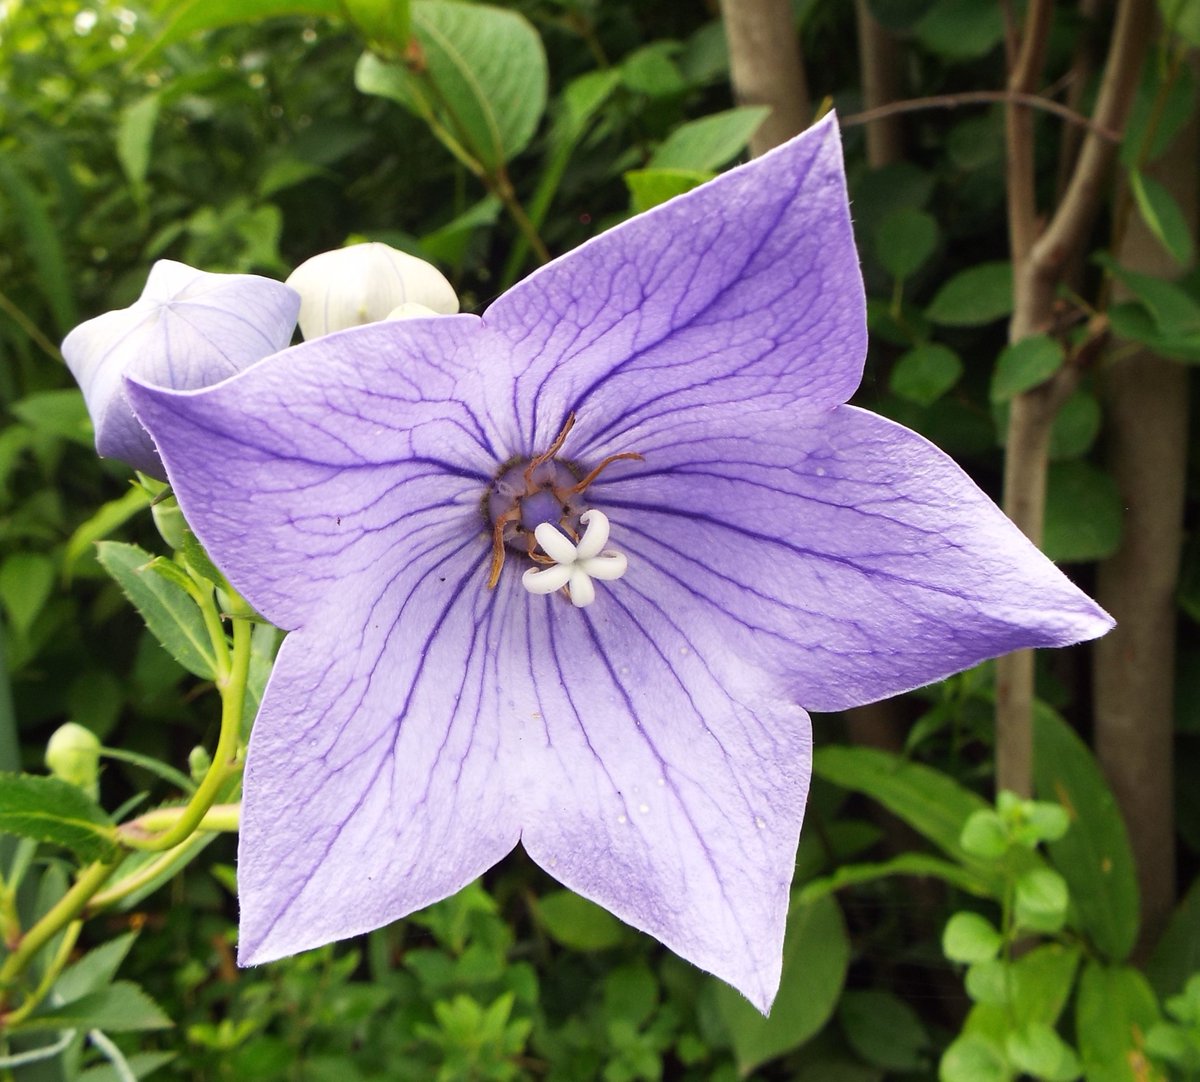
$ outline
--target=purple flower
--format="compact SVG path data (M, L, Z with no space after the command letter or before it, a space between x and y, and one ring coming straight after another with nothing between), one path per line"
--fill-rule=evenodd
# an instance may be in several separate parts
M99 316L76 327L63 342L62 351L71 372L80 385L95 429L98 454L119 459L160 480L164 470L148 433L138 424L127 399L122 377L128 374L141 382L191 390L214 383L287 346L296 324L301 298L284 284L254 275L206 273L172 260L155 262L140 298L131 307Z
M247 759L239 872L242 962L260 962L376 927L457 891L521 842L530 856L556 878L768 1007L778 986L786 906L810 772L809 709L837 710L915 687L1013 648L1065 644L1102 634L1112 621L1044 558L953 463L917 434L843 403L859 384L866 345L863 290L851 232L836 122L829 118L784 147L605 234L533 274L484 313L372 324L302 344L208 391L179 394L130 385L137 414L155 436L186 517L231 580L266 617L289 631L263 702Z

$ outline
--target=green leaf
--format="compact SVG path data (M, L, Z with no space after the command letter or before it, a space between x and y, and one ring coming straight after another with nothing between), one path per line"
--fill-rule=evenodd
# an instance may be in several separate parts
M98 1029L109 1032L133 1032L169 1028L173 1023L143 990L132 982L118 981L101 990L88 993L68 1003L36 1013L20 1026L20 1033L70 1028L85 1029Z
M1038 932L1051 934L1060 930L1064 924L1069 898L1067 884L1061 875L1049 868L1035 868L1026 872L1017 879L1015 898L1015 917L1019 927Z
M991 863L1000 860L1009 849L1010 840L1004 821L990 808L983 808L971 814L964 825L959 840L963 851L983 861Z
M152 1073L177 1058L178 1052L138 1052L125 1057L127 1066L135 1078L140 1080L146 1078ZM128 1082L128 1075L119 1073L111 1063L103 1063L89 1068L78 1075L76 1082Z
M1177 202L1164 186L1136 169L1130 172L1130 187L1140 214L1146 225L1180 267L1188 267L1192 261L1193 243L1188 223Z
M967 1034L957 1038L946 1050L939 1064L939 1082L1011 1082L1012 1078L1003 1051L992 1042L977 1034Z
M923 343L908 351L899 358L889 377L889 386L893 393L900 397L926 407L931 405L958 383L963 371L963 365L958 355L946 346L936 343Z
M340 0L181 0L163 0L159 8L170 15L165 27L159 34L145 54L139 57L139 64L160 50L198 32L228 26L243 25L271 17L288 16L322 16L338 18L342 15Z
M614 968L605 978L603 996L605 1015L607 1019L623 1019L638 1028L645 1023L657 1008L659 1001L659 986L655 975L644 962L634 962Z
M1106 967L1096 962L1088 962L1080 979L1076 1005L1075 1025L1078 1044L1088 1082L1142 1082L1146 1075L1134 1066L1141 1061L1143 1037L1159 1019L1158 1006L1151 989L1141 973L1129 967Z
M626 56L620 66L621 80L631 92L653 98L671 98L683 93L688 89L679 67L673 58L683 48L677 41L661 40L638 49Z
M122 111L116 130L116 153L123 170L135 192L142 192L151 159L152 141L160 110L161 99L159 94L153 93L142 98L128 106Z
M970 965L965 975L965 989L972 1000L979 1004L1002 1007L1008 1003L1010 992L1010 975L1011 965L999 959L990 959Z
M649 170L662 169L698 172L710 172L724 165L744 150L750 139L769 114L769 108L764 106L745 106L721 112L679 125L657 148L646 165Z
M65 335L78 321L76 304L71 284L75 279L69 269L58 226L51 214L45 198L28 178L18 170L10 151L0 158L0 194L7 196L16 225L23 235L25 250L33 262L41 292L54 318L58 331Z
M1158 5L1164 26L1194 47L1200 47L1200 4L1195 0L1158 0Z
M113 851L114 825L104 811L79 788L58 778L21 774L0 773L0 832L50 843L69 849L84 861L102 860Z
M934 297L926 312L929 319L936 323L954 326L975 326L988 324L1009 315L1012 311L1013 299L1012 265L1007 262L985 262L958 273L943 285Z
M35 393L22 399L11 407L12 413L37 432L66 439L88 448L93 449L94 431L82 395L77 389Z
M63 575L68 581L79 560L90 550L96 542L106 537L138 513L150 505L150 494L141 486L133 486L123 496L104 504L75 530L65 546L63 557Z
M387 62L367 52L360 60L354 74L359 91L395 100L421 118L432 121L492 174L523 150L533 138L547 101L547 63L540 36L524 17L514 11L456 0L413 0L413 39L422 58L416 65Z
M958 60L982 57L996 47L1003 38L1004 26L1000 7L996 5L981 5L975 0L937 0L915 24L913 29L919 42L926 48L942 56Z
M813 772L823 779L851 790L867 794L898 816L953 858L991 884L997 879L995 870L966 853L959 842L963 827L973 812L989 807L982 799L944 774L931 768L870 748L829 746L816 751Z
M1090 562L1111 556L1120 546L1123 517L1123 505L1115 480L1102 470L1082 459L1051 464L1048 473L1044 531L1042 549L1050 559L1060 562Z
M1164 998L1181 990L1190 975L1200 970L1200 878L1196 878L1175 910L1146 967L1146 974L1157 994Z
M103 943L63 971L54 985L54 994L59 1002L71 1002L89 993L97 991L111 982L137 937L137 932L130 932Z
M632 210L636 213L640 213L688 191L712 178L712 174L685 170L647 169L626 172L623 177L631 195Z
M837 1012L844 1035L856 1053L872 1065L891 1071L921 1071L926 1065L925 1052L930 1046L929 1037L918 1015L909 1004L892 993L884 991L846 991Z
M1080 1063L1073 1049L1067 1045L1052 1027L1042 1023L1035 1023L1009 1034L1006 1044L1006 1051L1013 1066L1038 1079L1048 1082L1072 1082L1080 1075Z
M1102 420L1102 411L1096 396L1085 390L1079 389L1067 399L1053 423L1049 454L1052 462L1078 458L1086 454L1092 447L1099 433Z
M1200 363L1200 331L1194 331L1166 334L1161 331L1152 314L1143 304L1136 302L1125 302L1112 305L1108 312L1111 329L1116 336L1138 342L1157 353L1188 363Z
M1059 801L1071 816L1072 828L1060 839L1047 846L1053 863L1065 878L1082 929L1096 948L1108 959L1119 962L1128 956L1136 941L1139 925L1139 898L1133 858L1125 826L1114 798L1086 746L1060 716L1039 702L1034 713L1034 777L1036 794L1042 799Z
M1200 303L1180 285L1162 278L1130 270L1119 265L1109 256L1102 254L1095 259L1143 305L1153 318L1159 333L1167 338L1194 335L1200 331Z
M924 211L909 207L901 207L891 212L881 223L875 237L875 251L881 265L897 280L904 281L922 267L932 254L937 242L938 228L936 220Z
M983 915L963 910L952 915L943 932L942 949L947 958L956 962L970 964L990 961L996 958L1003 943L1003 938L997 929Z
M155 557L136 546L118 542L105 541L98 544L98 557L102 565L118 583L142 616L151 632L163 647L187 670L202 678L213 679L217 671L216 659L200 610L185 589L164 577L151 566Z
M965 867L925 853L911 852L901 854L885 862L839 865L829 876L807 882L800 892L801 901L808 902L850 886L858 885L897 875L903 875L938 879L971 894L981 897L992 897L994 885Z
M793 898L787 922L781 985L768 1019L737 992L723 983L714 988L717 1008L729 1034L738 1068L743 1077L760 1065L803 1044L826 1024L839 1001L849 963L850 945L840 909L834 900L827 897L806 905Z
M6 558L0 566L0 600L8 614L14 629L22 636L26 636L52 594L55 575L53 561L43 552L16 552Z
M1035 335L1006 346L999 356L992 379L990 397L993 402L1007 401L1018 394L1036 387L1051 377L1062 365L1065 359L1063 348L1058 342L1043 335Z
M568 890L561 890L539 897L535 909L539 921L547 933L557 942L574 950L585 951L598 951L613 947L621 942L625 934L623 924L609 912L592 902Z

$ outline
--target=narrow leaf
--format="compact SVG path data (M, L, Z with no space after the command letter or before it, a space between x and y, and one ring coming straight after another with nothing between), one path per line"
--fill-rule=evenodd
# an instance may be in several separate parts
M213 679L217 670L213 649L200 612L193 599L182 586L162 575L151 566L155 557L136 546L118 542L104 541L97 546L99 561L119 584L142 616L152 634L184 668L202 678Z

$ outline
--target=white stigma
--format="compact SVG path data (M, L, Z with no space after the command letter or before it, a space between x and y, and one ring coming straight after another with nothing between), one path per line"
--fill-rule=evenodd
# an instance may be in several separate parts
M534 531L538 544L554 564L543 569L529 569L522 575L522 583L527 591L536 594L550 594L564 587L568 587L570 599L575 606L581 608L591 604L597 595L592 579L608 581L619 579L626 572L628 563L624 554L604 548L609 536L609 521L606 515L596 510L588 510L579 517L586 530L577 544L573 544L553 523L546 522L539 524Z

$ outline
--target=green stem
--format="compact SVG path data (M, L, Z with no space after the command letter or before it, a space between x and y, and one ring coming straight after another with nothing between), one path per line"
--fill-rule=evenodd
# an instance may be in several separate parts
M196 831L214 803L227 779L238 767L237 757L242 717L251 652L251 622L236 615L233 620L233 651L229 671L218 679L217 685L222 695L222 713L220 734L212 763L204 779L171 828L154 837L144 837L137 820L118 828L117 837L122 844L135 849L161 851L174 848Z
M176 847L158 855L130 874L94 896L88 904L87 916L119 902L154 881L158 877L184 867L209 840L205 833L198 832ZM204 831L203 820L200 831Z
M536 227L525 211L502 168L495 176L489 176L489 187L502 202L527 243L532 248L541 264L551 261L551 256Z
M0 290L0 310L4 311L26 334L39 348L55 361L62 362L63 358L58 348L41 331L36 325L4 292Z
M187 810L187 806L159 808L144 814L124 825L126 829L155 833L175 826ZM215 804L207 810L196 829L208 832L236 832L239 826L240 804Z
M110 862L96 862L84 869L74 884L50 910L23 935L19 943L0 968L0 987L8 987L21 974L33 958L60 930L79 916L88 903L124 858L121 853Z
M4 1023L8 1027L15 1027L25 1020L40 1004L46 997L69 960L82 928L82 920L74 920L67 927L60 945L37 987L22 1003L20 1007L7 1016Z

